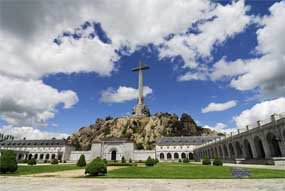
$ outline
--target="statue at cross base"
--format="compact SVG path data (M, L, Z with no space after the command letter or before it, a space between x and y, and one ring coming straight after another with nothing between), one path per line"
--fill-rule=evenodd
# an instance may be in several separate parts
M149 66L143 65L142 62L139 62L139 66L137 68L133 68L132 71L137 72L138 72L139 77L138 82L138 92L137 105L133 108L132 112L133 116L138 117L146 117L150 116L150 112L148 108L144 103L143 88L143 70L145 70L149 69Z

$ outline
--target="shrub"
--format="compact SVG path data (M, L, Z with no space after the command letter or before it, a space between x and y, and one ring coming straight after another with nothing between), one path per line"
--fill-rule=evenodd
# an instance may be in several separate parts
M58 160L57 159L53 159L51 162L51 164L55 165L58 164Z
M86 166L85 156L82 154L77 162L77 166L79 167L83 167Z
M122 156L121 161L122 163L126 163L126 160L124 156Z
M155 164L155 160L153 159L149 156L146 161L145 164L147 166L154 166Z
M31 165L36 165L37 163L36 159L32 158L33 159L28 160L27 164L33 166Z
M159 161L157 158L155 160L154 158L155 164L159 163Z
M23 160L18 160L18 163L27 163L29 161L25 159Z
M94 176L105 175L107 172L107 166L104 161L97 157L96 159L95 159L86 166L85 170L85 174L90 174L88 175Z
M137 164L135 163L118 163L110 162L112 163L108 163L107 166L137 166Z
M103 161L107 166L108 162L104 157Z
M202 164L205 165L210 165L211 163L211 162L207 156L205 156L202 161Z
M183 161L183 163L189 163L189 159L188 158L184 158Z
M218 166L223 166L223 162L222 161L219 157L215 157L214 162L213 160L213 165Z
M66 163L66 160L64 160L63 163Z
M180 163L183 161L180 159L177 161Z
M0 158L0 173L14 172L16 171L18 167L16 159L16 155L13 151L9 150L5 150L7 151L3 151Z
M130 163L132 163L132 159L130 157L129 162Z

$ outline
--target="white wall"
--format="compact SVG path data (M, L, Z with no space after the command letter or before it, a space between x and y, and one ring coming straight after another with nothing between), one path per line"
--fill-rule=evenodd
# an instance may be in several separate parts
M137 161L141 160L145 160L150 156L151 158L155 158L155 150L134 150L134 156L133 160Z
M85 156L85 160L88 161L92 160L91 157L91 152L89 151L71 151L69 159L69 161L76 162L77 162L82 154Z

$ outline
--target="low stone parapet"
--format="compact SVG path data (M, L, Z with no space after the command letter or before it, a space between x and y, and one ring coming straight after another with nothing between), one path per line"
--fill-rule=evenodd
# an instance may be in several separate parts
M275 166L284 166L285 168L285 157L273 157L272 159Z
M236 158L235 161L236 164L241 164L244 160L245 162L245 158Z

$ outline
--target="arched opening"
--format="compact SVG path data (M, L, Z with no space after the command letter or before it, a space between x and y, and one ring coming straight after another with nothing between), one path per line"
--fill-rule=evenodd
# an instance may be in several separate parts
M51 157L51 159L55 159L55 154L52 154Z
M178 153L174 153L174 159L178 159L179 157Z
M271 155L271 157L281 157L281 150L279 145L279 141L281 141L272 133L268 133L266 137L267 137L267 141L270 149Z
M257 154L257 157L260 158L265 158L265 152L263 147L262 140L257 136L255 136L254 139L254 143Z
M223 145L224 155L225 159L229 158L228 157L228 151L226 145Z
M40 160L43 160L44 156L44 154L40 154Z
M32 158L32 154L29 154L28 160L31 160Z
M49 154L46 154L45 159L48 160L49 158Z
M192 154L190 151L189 156L189 160L193 160L194 158L193 152Z
M38 154L35 154L34 157L34 159L37 159L38 158Z
M18 156L18 160L21 160L22 158L22 154L19 154Z
M162 153L160 153L160 160L164 160L164 154Z
M208 157L211 158L211 153L209 148L207 152L208 153Z
M237 153L237 158L243 157L242 156L243 154L240 143L238 141L234 143L236 144L235 145Z
M182 153L181 156L182 159L186 158L186 154L184 153Z
M245 149L246 159L252 159L253 157L253 155L250 143L249 142L246 138L244 141L244 145Z
M219 153L221 158L224 158L223 153L221 146L219 146Z
M234 149L232 143L229 143L229 150L231 159L234 159L235 157Z
M214 150L215 149L211 148L211 157L214 158L215 154L214 155Z
M111 159L112 161L116 161L116 150L112 150L114 151L111 151Z
M59 153L58 156L58 160L61 161L62 161L62 155L63 157L62 153Z
M171 157L171 153L167 153L167 160L171 160L172 156Z
M215 157L218 157L219 156L217 147L215 147Z

